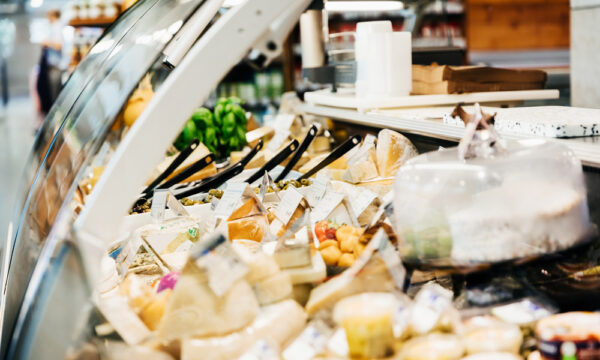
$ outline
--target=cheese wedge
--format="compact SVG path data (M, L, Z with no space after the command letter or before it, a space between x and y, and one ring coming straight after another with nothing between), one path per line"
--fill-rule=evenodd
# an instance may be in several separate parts
M316 251L311 258L311 262L310 266L291 268L281 270L290 275L291 282L295 285L298 284L303 284L319 282L323 281L326 277L326 267L320 252Z
M127 344L132 345L138 344L150 336L151 332L148 328L130 307L127 302L127 299L123 296L116 295L116 296L103 297L99 299L97 306L103 315L110 323Z
M388 129L384 129L379 132L378 137L376 150L377 168L381 177L390 177L394 176L398 169L409 159L418 155L418 151L410 141L404 136L399 133Z
M280 272L258 282L254 283L253 287L258 301L261 305L265 305L275 303L291 297L292 293L292 286L289 274Z
M286 300L263 308L257 318L251 325L240 331L225 336L204 338L189 338L182 340L181 355L181 360L228 360L238 358L257 341L261 339L272 342L282 348L292 341L296 336L300 334L306 323L306 315L301 307L293 300Z
M238 330L251 323L259 312L259 306L253 291L245 280L240 280L233 284L226 294L221 297L217 296L211 289L205 274L201 270L188 265L179 279L167 306L162 320L157 330L158 338L164 341L169 341L194 336L204 336L219 335Z

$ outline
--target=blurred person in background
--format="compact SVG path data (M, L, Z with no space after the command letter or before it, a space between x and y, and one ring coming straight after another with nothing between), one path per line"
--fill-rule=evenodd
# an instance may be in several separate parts
M63 43L62 34L63 26L60 21L60 10L50 10L47 15L49 26L46 38L41 42L42 48L42 52L40 60L36 87L39 98L40 106L40 110L44 116L47 114L57 97L62 85L61 81L62 71L62 49Z
M6 59L12 54L14 48L15 34L15 26L13 22L7 19L0 19L0 82L2 105L0 108L0 119L4 116L8 102L9 97L8 88L8 80Z

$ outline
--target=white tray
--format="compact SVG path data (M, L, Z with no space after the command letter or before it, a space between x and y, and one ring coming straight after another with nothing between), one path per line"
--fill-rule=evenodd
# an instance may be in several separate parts
M510 102L529 100L534 100L555 99L559 97L559 90L534 90L512 91L483 92L459 94L425 95L414 95L410 96L370 99L360 99L356 98L353 89L338 89L338 92L333 93L328 89L305 93L305 102L313 104L344 108L356 109L363 111L374 109L413 107L445 105L454 105L460 103L487 103Z

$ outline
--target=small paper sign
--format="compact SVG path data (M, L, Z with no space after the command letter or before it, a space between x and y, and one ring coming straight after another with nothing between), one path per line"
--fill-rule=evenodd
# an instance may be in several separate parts
M326 193L318 204L314 209L312 215L312 221L318 221L323 220L342 202L344 198L344 194L333 192L332 191Z
M189 214L183 205L178 201L170 190L166 189L162 190L156 190L153 197L151 211L151 215L155 222L159 223L163 221L165 215L165 211L167 207L174 211L178 216L189 216Z
M315 207L322 199L325 193L330 179L327 177L317 175L317 177L309 187L306 193L306 197L311 207Z
M237 208L241 198L248 185L248 184L243 182L241 183L229 183L220 200L218 204L215 209L215 217L222 217L226 218Z
M377 194L367 189L362 189L356 198L350 198L352 206L354 213L358 216L363 213L372 202L377 198Z
M288 188L276 209L274 213L277 218L285 225L288 223L295 210L296 210L303 198L302 194L293 187L288 187Z

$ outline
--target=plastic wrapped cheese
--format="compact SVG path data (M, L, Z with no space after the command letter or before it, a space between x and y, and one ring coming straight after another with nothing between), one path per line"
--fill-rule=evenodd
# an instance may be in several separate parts
M467 356L461 360L522 360L521 357L512 353L496 352L487 352L485 353L481 353Z
M259 311L259 306L253 291L245 280L236 281L223 296L219 297L214 293L209 284L209 280L204 272L188 264L180 278L168 304L158 330L159 338L168 341L191 336L206 336L223 334L240 329L252 322Z
M405 343L402 349L401 359L406 360L458 360L462 358L464 351L464 346L459 336L448 334L434 333L425 336L414 338Z
M467 353L472 354L486 352L506 352L515 354L519 353L523 340L523 336L521 330L517 325L499 322L491 323L480 326L473 326L464 333L464 341Z
M292 285L289 274L281 272L276 273L253 284L253 288L255 292L259 304L264 305L275 303L291 297L292 295Z
M393 354L394 340L393 319L399 305L394 295L387 293L380 293L374 292L360 294L343 299L337 303L334 309L334 319L336 323L344 328L351 357L380 358Z
M181 354L181 360L228 360L238 358L257 341L261 339L269 340L283 348L302 331L306 322L306 315L301 307L294 300L285 300L285 301L264 307L253 323L240 331L219 337L197 338L187 338L182 341Z
M378 135L376 152L377 164L377 168L381 177L389 177L394 176L397 170L408 160L413 157L418 155L418 152L412 143L404 136L398 133L388 129L385 129L380 131Z
M380 230L367 246L361 255L352 266L341 274L322 284L313 289L306 307L309 317L324 309L330 309L342 298L364 292L383 292L396 290L401 288L404 282L405 271L400 262L397 254L391 245L384 231Z

